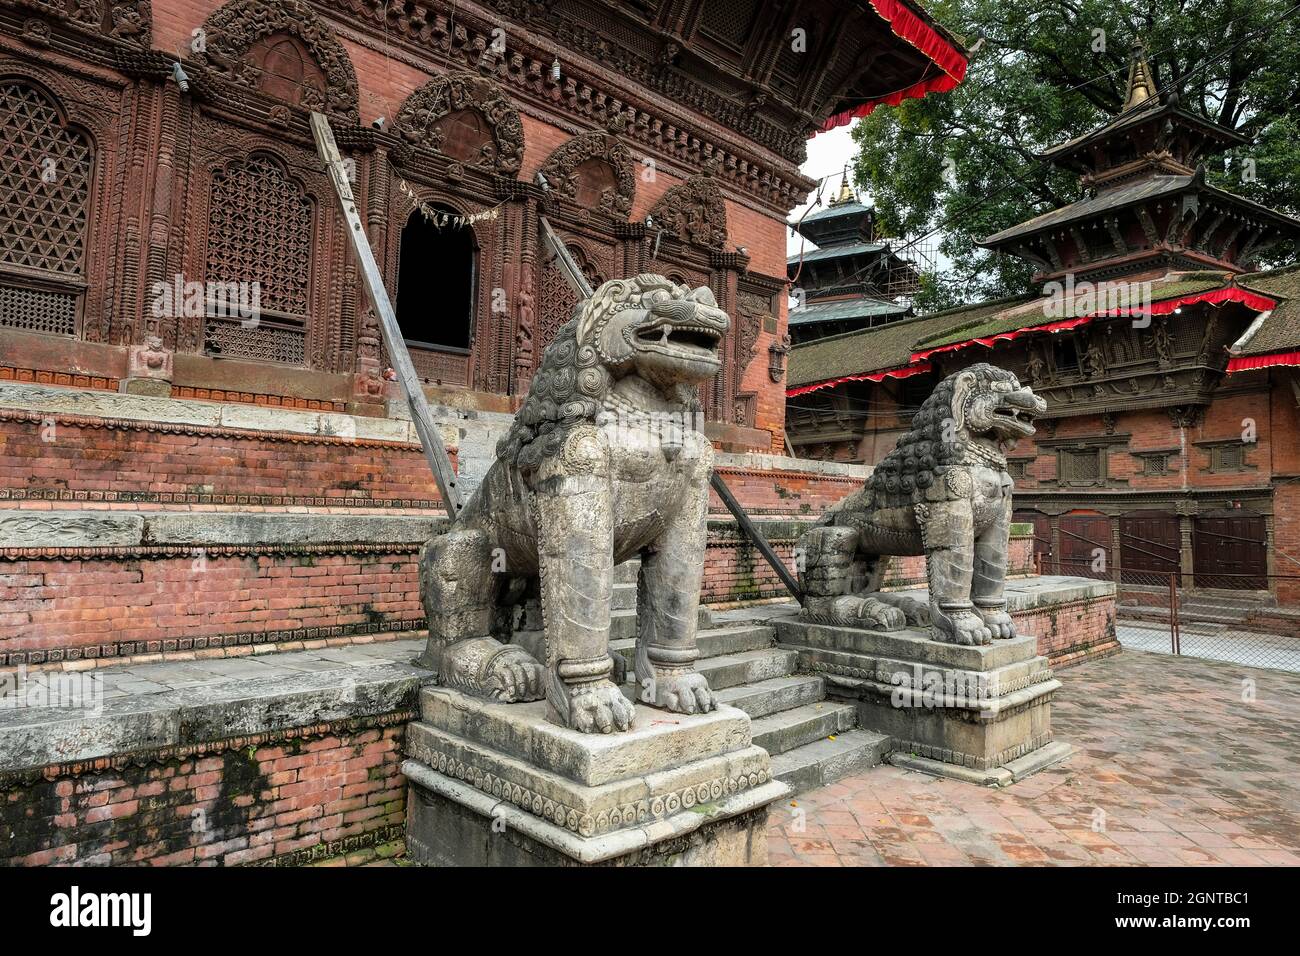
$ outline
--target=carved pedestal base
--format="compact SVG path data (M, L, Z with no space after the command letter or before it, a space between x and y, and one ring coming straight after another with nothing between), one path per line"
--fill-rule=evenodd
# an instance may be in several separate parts
M829 695L857 701L859 726L892 737L891 763L986 785L1005 786L1070 754L1069 745L1053 743L1049 703L1060 682L1054 678L1046 658L1037 654L1035 637L1025 636L981 646L964 646L931 640L927 629L880 631L814 624L792 618L775 621L779 645L799 652L800 669L824 677Z
M472 698L439 686L422 691L420 720L408 726L405 772L409 782L407 845L411 860L426 865L763 865L766 861L767 807L789 793L789 787L772 779L768 754L751 742L749 716L729 706L707 715L684 716L638 705L631 730L621 734L582 734L548 722L544 703L501 705Z

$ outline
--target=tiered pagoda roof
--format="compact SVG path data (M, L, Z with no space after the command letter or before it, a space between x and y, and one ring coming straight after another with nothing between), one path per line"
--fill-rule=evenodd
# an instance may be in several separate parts
M920 279L911 263L898 256L889 243L878 238L874 209L859 202L848 183L847 170L839 194L827 207L790 224L797 233L819 247L787 258L787 277L803 293L805 305L789 310L789 325L796 342L893 321L910 314L910 306L893 300L900 286L910 289Z
M1201 159L1246 140L1239 134L1182 108L1176 96L1159 94L1141 48L1134 50L1124 107L1114 119L1093 131L1046 151L1042 158L1081 173L1085 198L988 237L980 245L1024 258L1037 266L1036 282L1058 280L1063 294L975 303L881 328L866 328L800 345L790 355L787 396L821 390L845 381L878 381L934 371L933 362L974 347L987 348L1025 335L1080 329L1100 319L1149 314L1161 329L1190 306L1219 307L1234 303L1259 314L1246 330L1226 340L1228 373L1279 364L1300 366L1300 268L1249 273L1249 266L1277 244L1293 245L1300 236L1300 221L1206 184ZM1191 367L1190 401L1205 401L1213 380ZM1203 346L1195 359L1223 367L1223 346ZM1090 382L1102 374L1088 364L1081 376ZM1158 375L1170 373L1170 361L1162 356Z
M1045 151L1040 158L1079 173L1085 196L1080 200L989 236L980 245L1025 259L1036 267L1035 281L1049 281L1071 273L1077 279L1099 280L1174 270L1218 269L1243 273L1275 244L1300 238L1300 222L1206 183L1201 160L1247 141L1242 135L1183 108L1176 94L1161 94L1155 87L1143 50L1137 47L1132 61L1126 98L1121 113L1097 129Z

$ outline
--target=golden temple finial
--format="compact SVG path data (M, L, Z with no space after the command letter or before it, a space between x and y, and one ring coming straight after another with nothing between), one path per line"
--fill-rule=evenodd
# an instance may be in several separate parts
M1134 108L1155 97L1157 92L1152 72L1146 58L1144 45L1140 39L1134 45L1131 60L1126 93L1121 112Z
M832 201L831 205L836 206L856 201L856 197L851 187L849 178L848 165L844 166L842 182L838 196Z

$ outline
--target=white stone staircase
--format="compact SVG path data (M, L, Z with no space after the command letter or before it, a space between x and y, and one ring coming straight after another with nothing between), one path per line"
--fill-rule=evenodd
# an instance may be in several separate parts
M744 711L751 717L753 741L772 755L773 775L799 792L828 784L849 774L881 763L891 744L887 736L858 728L854 705L826 700L824 681L819 677L797 673L797 653L776 647L775 628L761 620L715 626L707 609L702 608L698 640L701 656L696 668L706 676L721 702ZM615 620L630 614L630 630L616 622L611 647L628 661L629 680L635 648L635 561L619 566L615 596ZM635 687L629 683L627 694L634 695Z

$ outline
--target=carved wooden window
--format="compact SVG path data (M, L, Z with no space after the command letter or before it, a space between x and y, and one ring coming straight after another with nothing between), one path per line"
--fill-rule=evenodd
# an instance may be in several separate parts
M1246 469L1245 446L1238 443L1231 443L1210 447L1210 463L1209 470L1217 472L1226 471L1240 471Z
M542 348L550 344L561 326L571 318L572 312L577 302L577 298L557 264L551 260L542 271L540 293L539 328L540 344ZM568 249L592 288L598 288L605 280L594 263L589 260L583 250L575 245L569 245Z
M1007 459L1007 471L1010 477L1014 479L1022 479L1026 477L1026 471L1029 459Z
M1145 476L1162 476L1168 473L1169 456L1162 454L1147 455L1142 458L1143 466L1142 474Z
M1099 449L1059 449L1058 470L1060 481L1070 483L1098 483L1102 476L1102 457Z
M83 277L93 152L88 137L67 126L57 105L39 89L18 79L0 80L0 326L65 335L76 334L84 284Z
M210 289L219 283L254 291L259 310L255 322L245 314L231 314L210 299L205 328L205 350L211 353L298 365L306 362L306 322L310 307L313 212L312 202L276 159L256 153L245 162L234 164L215 177L211 192L206 277Z

